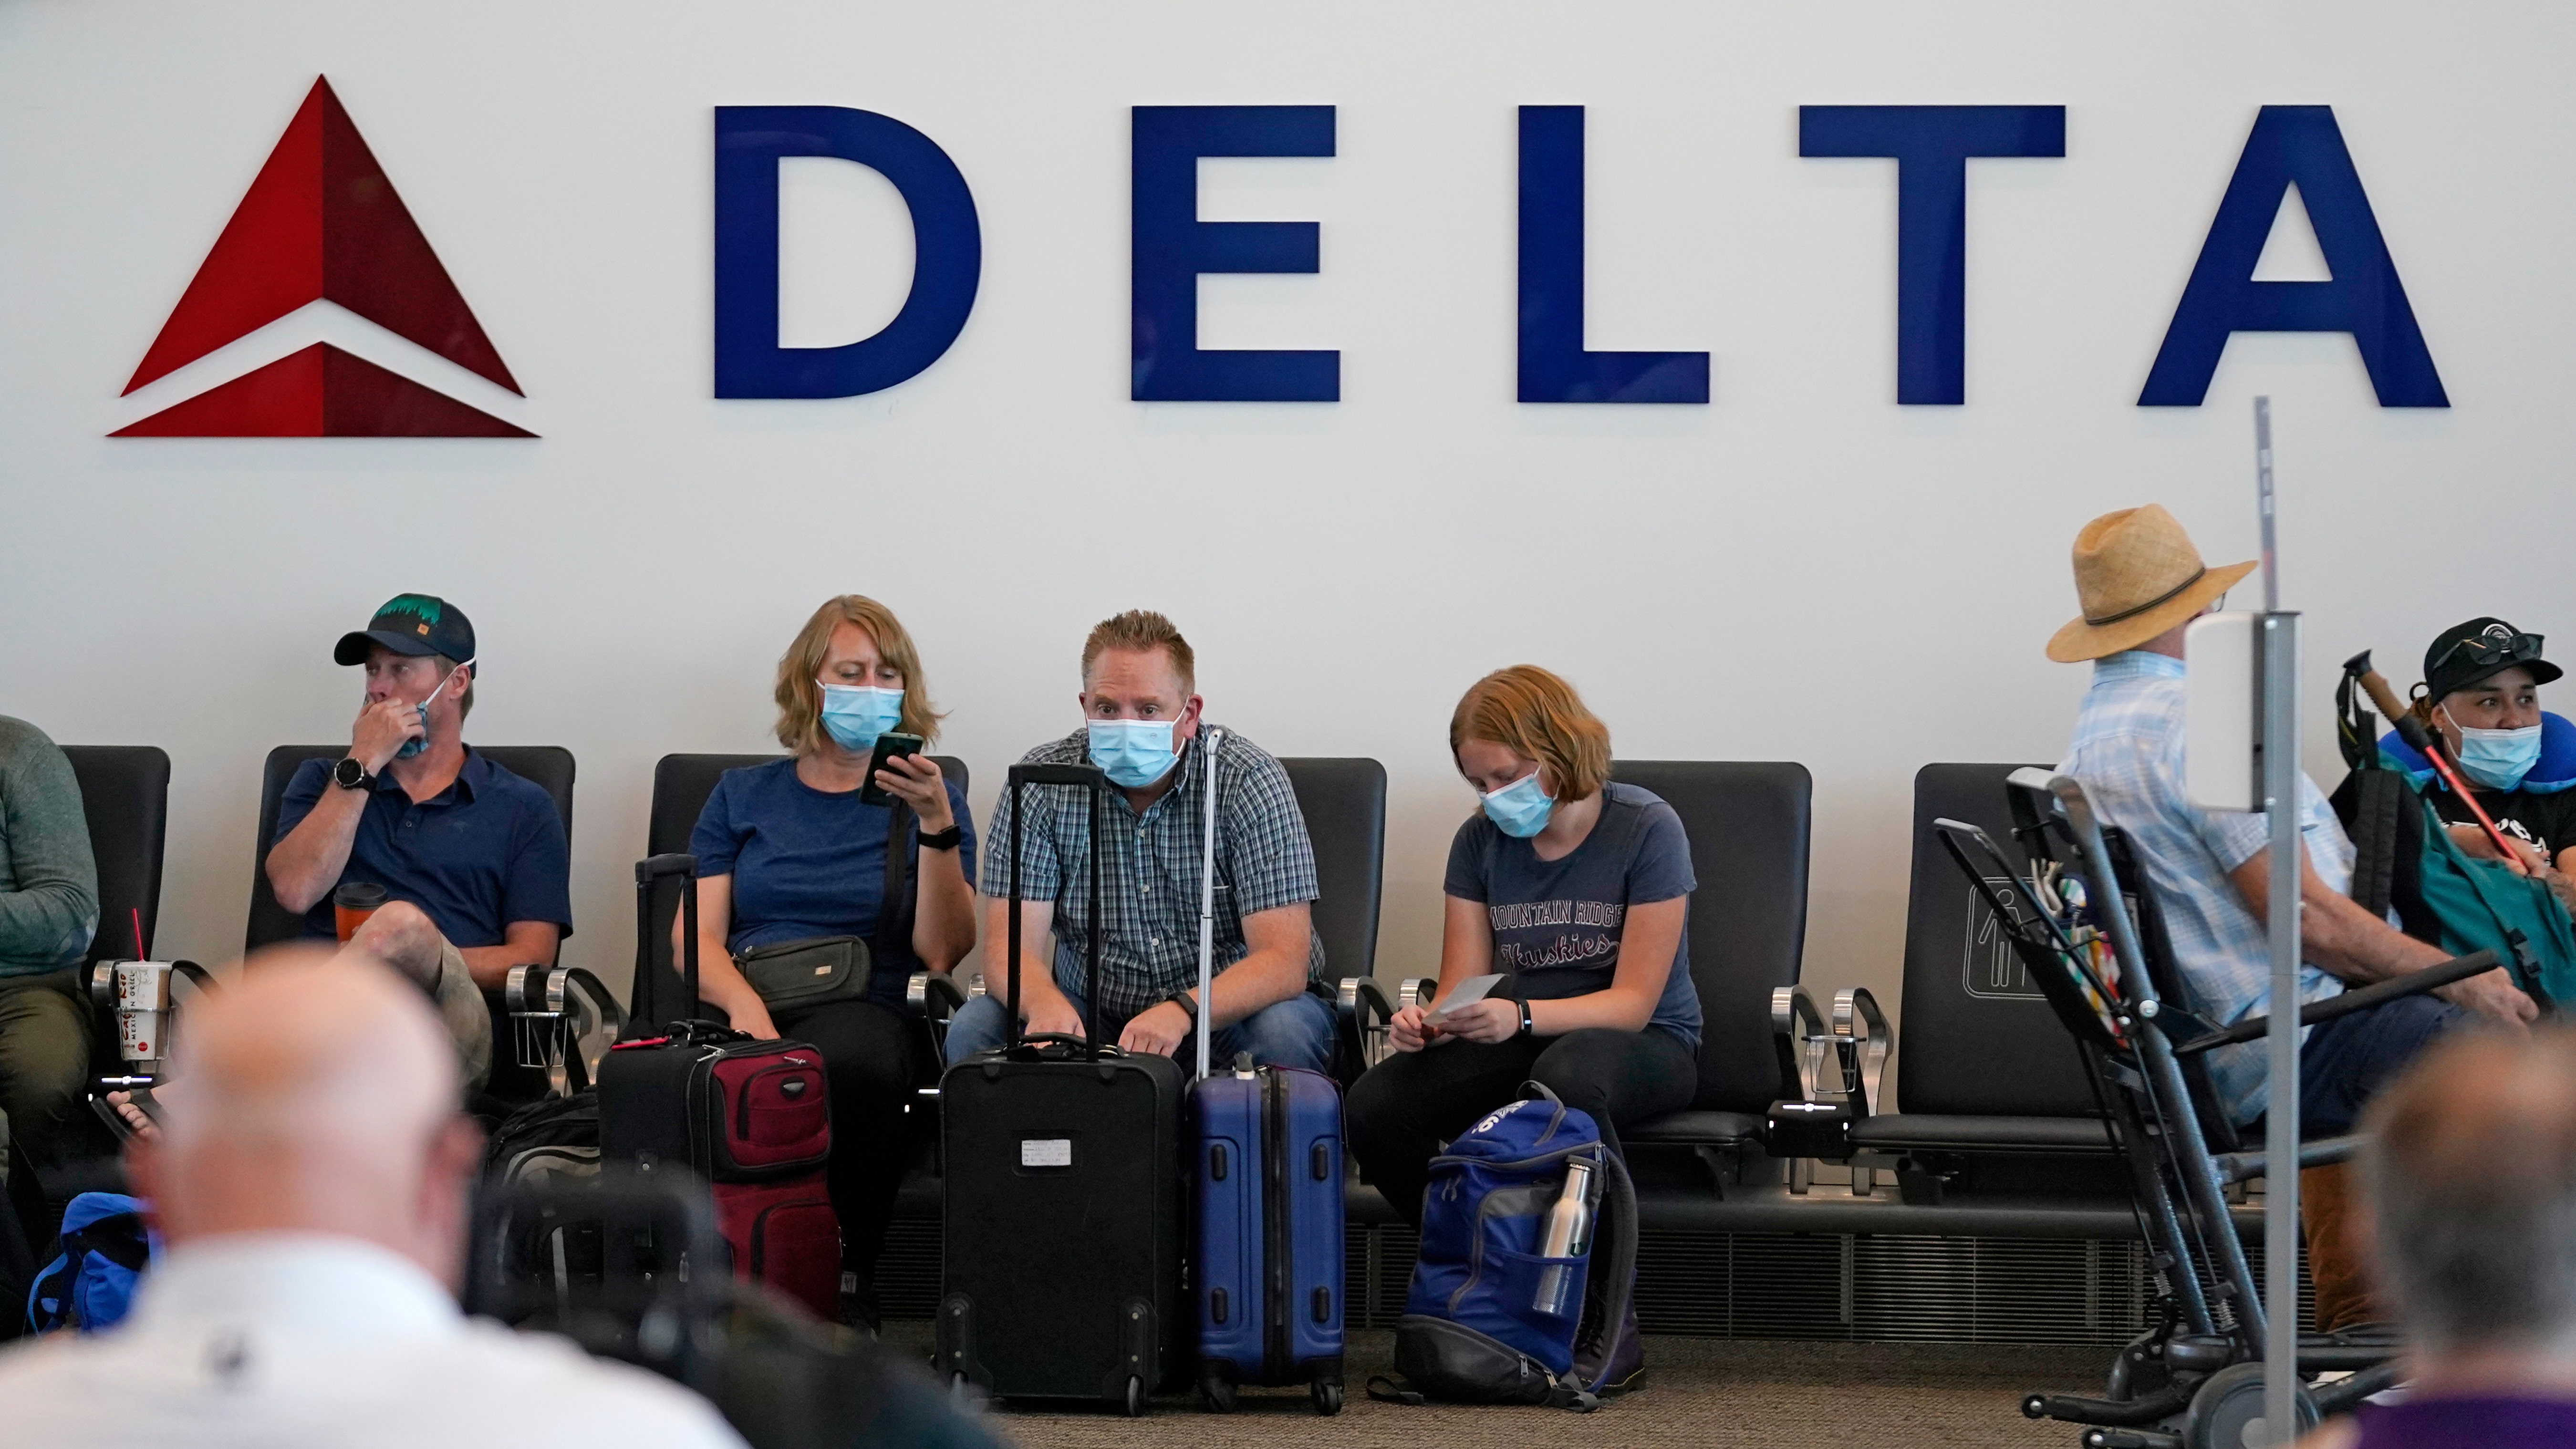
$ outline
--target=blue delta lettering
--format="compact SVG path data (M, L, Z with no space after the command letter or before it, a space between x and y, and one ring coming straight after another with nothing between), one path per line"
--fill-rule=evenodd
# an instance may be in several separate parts
M842 398L890 389L934 365L962 334L976 300L983 252L977 209L961 168L927 135L887 115L833 106L715 108L714 383L718 398ZM2140 407L2200 406L2232 335L2246 331L2323 331L2351 335L2380 406L2447 408L2448 398L2330 106L2264 106L2258 112L2138 399ZM1196 213L1199 158L1336 155L1336 110L1330 105L1135 106L1131 116L1131 398L1138 401L1335 402L1341 395L1338 351L1200 348L1197 336L1197 278L1224 273L1317 273L1322 262L1318 222L1202 222ZM1902 106L1801 106L1798 153L1804 158L1894 160L1897 192L1897 403L1950 407L1966 402L1966 170L1972 159L2065 157L2063 105ZM1516 398L1524 404L1708 405L1712 395L1707 351L1593 351L1585 345L1584 107L1538 104L1519 108ZM779 157L833 156L878 171L905 199L914 231L915 276L899 314L874 336L831 348L778 345ZM2252 274L2286 193L2296 186L2332 276L2323 282L2256 282Z

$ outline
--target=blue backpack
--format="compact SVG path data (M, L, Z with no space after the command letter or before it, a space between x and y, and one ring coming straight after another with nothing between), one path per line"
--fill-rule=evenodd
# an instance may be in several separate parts
M59 1255L38 1274L28 1300L27 1321L30 1332L43 1333L66 1327L92 1333L123 1320L152 1251L139 1199L119 1194L86 1191L74 1197L63 1212Z
M1544 1404L1587 1412L1596 1405L1634 1328L1630 1300L1637 1246L1634 1190L1623 1164L1603 1145L1593 1120L1533 1083L1523 1088L1540 1095L1512 1103L1482 1118L1432 1159L1417 1260L1404 1315L1396 1325L1397 1383L1371 1382L1371 1396L1394 1401ZM1592 1227L1585 1253L1557 1258L1543 1256L1548 1218L1564 1192L1570 1160L1591 1165ZM1550 1274L1572 1274L1571 1311L1560 1315L1538 1307L1543 1280Z

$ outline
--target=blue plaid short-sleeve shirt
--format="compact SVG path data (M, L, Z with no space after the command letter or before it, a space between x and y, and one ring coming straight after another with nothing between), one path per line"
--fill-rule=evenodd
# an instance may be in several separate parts
M2220 1026L2269 1011L2269 950L2267 933L2228 874L2269 845L2268 814L2204 811L2191 803L2185 788L2185 666L2179 658L2130 650L2098 661L2061 771L2079 779L2104 822L2125 832L2147 876L2193 1009ZM2355 849L2321 792L2301 774L2301 832L2311 863L2329 889L2348 891ZM2260 1040L2210 1052L2211 1081L2240 1124L2263 1113L2269 1097L2264 1045ZM2309 963L2301 968L2301 998L2311 1002L2341 993L2341 981Z
M1195 986L1206 800L1203 742L1211 726L1203 724L1181 755L1181 780L1140 815L1115 787L1104 792L1102 824L1111 848L1104 852L1100 1011L1104 1023L1122 1022L1172 993ZM1242 918L1319 897L1313 849L1288 776L1276 758L1227 729L1220 748L1213 967L1219 973L1248 954ZM1092 845L1084 792L1075 786L1029 786L1028 817L1020 856L1021 898L1054 903L1055 981L1066 991L1082 991L1091 923L1089 865ZM1012 799L1007 783L984 838L982 892L1003 899L1010 889ZM1088 761L1087 728L1029 751L1023 763L1078 764ZM1309 977L1316 986L1329 980L1321 939L1310 930Z

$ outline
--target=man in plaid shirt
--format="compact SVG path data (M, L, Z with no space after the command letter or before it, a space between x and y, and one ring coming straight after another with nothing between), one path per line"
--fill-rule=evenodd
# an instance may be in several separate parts
M1090 919L1092 841L1086 793L1076 787L1031 785L1019 861L1023 940L1019 1006L1028 1032L1079 1035L1095 1007L1100 1036L1132 1052L1194 1053L1193 1034L1204 1025L1212 1029L1211 1058L1224 1062L1247 1050L1258 1064L1325 1069L1336 1024L1309 904L1319 895L1312 848L1286 772L1274 757L1227 729L1218 748L1213 1002L1200 1002L1196 984L1207 787L1203 701L1194 692L1194 652L1166 617L1132 610L1097 625L1083 650L1085 728L1027 753L1024 763L1098 763L1114 785L1104 802L1100 924ZM994 953L1007 952L1013 806L1007 786L988 831L982 885L990 911L985 939ZM1007 963L986 967L988 993L957 1012L946 1038L951 1062L1004 1042ZM1084 999L1090 932L1101 929L1099 1001Z

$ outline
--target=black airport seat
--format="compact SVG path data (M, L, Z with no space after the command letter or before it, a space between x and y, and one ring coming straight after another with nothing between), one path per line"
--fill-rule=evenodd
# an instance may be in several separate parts
M143 952L147 957L155 934L164 867L170 761L165 751L153 746L63 746L78 781L96 868L99 911L97 928L83 964L137 958L137 913Z
M1766 1108L1783 1094L1772 1027L1773 993L1798 983L1807 911L1812 785L1808 769L1795 762L1669 761L1619 760L1613 769L1616 780L1650 790L1676 809L1688 834L1697 886L1688 911L1690 966L1704 1021L1697 1096L1690 1109L1622 1130L1621 1137L1629 1147L1689 1148L1717 1167L1716 1153L1738 1154L1760 1140Z
M664 756L655 767L649 810L646 855L687 853L695 825L720 776L728 770L754 767L784 758L781 754L677 753ZM640 974L630 989L629 1018L642 1021L660 1021L669 1015L658 1000L659 973L670 972L675 987L677 966L662 947L671 927L667 916L656 922L653 952L648 956L658 969L653 974ZM953 756L933 755L945 778L963 792L971 789L970 771L963 761ZM977 821L977 846L983 849L982 822Z
M252 891L246 934L246 951L297 939L304 935L305 917L286 910L275 898L265 867L281 810L283 792L306 760L335 761L348 753L347 744L278 746L269 753L264 766ZM555 746L472 746L478 754L547 790L562 820L569 845L573 824L575 760L570 750ZM509 1008L501 991L484 988L494 1030L493 1068L485 1091L495 1104L509 1105L545 1094L543 1075L517 1065L518 1049L511 1029Z
M2068 1177L2066 1156L2097 1159L2107 1171L2114 1147L2074 1041L2030 979L1994 918L1939 845L1932 821L1945 817L1978 825L1999 841L2009 841L2012 824L2005 783L2018 764L1938 763L1924 766L1915 777L1912 867L1896 1062L1898 1113L1871 1116L1854 1124L1852 1143L1864 1152L1896 1156L1901 1193L1909 1204L1941 1202L1947 1189L1987 1185L2047 1190L2056 1186L2125 1191L2114 1178L2085 1171Z
M270 752L265 763L261 794L252 896L245 942L247 951L299 938L304 932L304 917L278 905L264 868L277 825L283 792L302 763L310 759L335 761L349 752L347 744L279 746ZM569 749L553 746L474 746L475 751L546 790L557 808L569 842L573 826L575 760Z
M1380 911L1386 811L1386 773L1381 763L1371 758L1282 757L1315 854L1320 894L1312 909L1313 924L1324 945L1327 967L1339 982L1373 975Z

